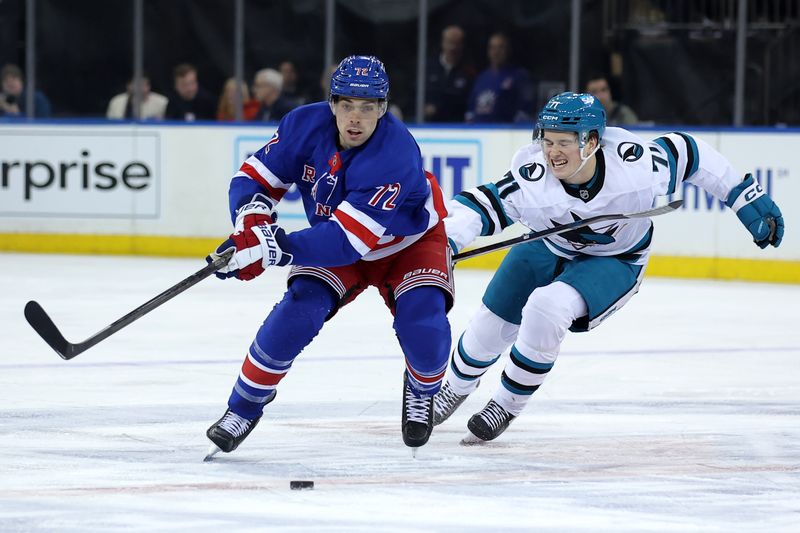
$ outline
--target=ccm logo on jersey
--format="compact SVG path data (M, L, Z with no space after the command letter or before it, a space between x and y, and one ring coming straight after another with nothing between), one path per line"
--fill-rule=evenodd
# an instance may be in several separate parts
M640 144L629 142L623 142L618 145L617 152L621 159L626 162L634 162L640 159L644 153L644 149Z
M527 181L534 182L539 180L544 176L546 171L545 166L538 163L529 163L519 168L518 172L519 172L521 178L525 179Z

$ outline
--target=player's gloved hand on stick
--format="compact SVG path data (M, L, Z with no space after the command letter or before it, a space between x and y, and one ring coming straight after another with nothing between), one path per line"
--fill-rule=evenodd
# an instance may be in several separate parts
M206 258L207 262L212 262L230 250L234 252L228 264L219 269L215 274L219 279L226 279L232 277L245 281L253 279L262 273L268 266L284 266L290 264L293 259L292 255L283 251L278 243L275 234L282 235L284 230L275 224L259 224L251 227L241 232L234 233Z
M235 226L234 233L241 232L254 226L266 223L271 224L277 222L277 213L270 208L271 203L268 198L261 194L255 194L249 203L243 205L237 209L237 214L234 225Z
M754 242L762 249L771 244L776 247L780 245L784 232L784 221L780 210L774 202L765 192L749 172L742 182L730 191L726 205L735 211L739 219L742 223L754 237Z

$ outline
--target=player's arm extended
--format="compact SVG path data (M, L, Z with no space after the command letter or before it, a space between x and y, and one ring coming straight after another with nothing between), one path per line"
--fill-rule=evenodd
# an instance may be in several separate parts
M509 173L504 178L495 183L486 184L459 192L447 205L448 215L445 219L445 227L451 247L455 253L467 246L477 237L497 234L512 224L518 219L512 206L506 199L507 195L516 191L520 187Z
M660 162L669 167L669 182L661 185L666 187L666 194L672 194L681 189L684 181L697 185L726 203L734 212L753 237L755 243L762 248L770 244L777 247L781 242L784 231L784 222L780 209L749 173L743 179L724 156L711 146L700 139L686 133L674 132L655 139L654 143L660 146L667 157ZM658 194L664 194L662 189Z

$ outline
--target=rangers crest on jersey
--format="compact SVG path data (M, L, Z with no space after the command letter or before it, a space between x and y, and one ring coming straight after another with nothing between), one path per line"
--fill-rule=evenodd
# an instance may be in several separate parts
M331 213L330 199L338 182L337 176L326 173L316 181L311 191L312 196L316 202L315 215L329 217Z

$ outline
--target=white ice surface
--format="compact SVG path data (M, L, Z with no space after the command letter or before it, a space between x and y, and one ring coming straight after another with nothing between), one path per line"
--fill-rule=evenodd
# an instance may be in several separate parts
M70 341L81 341L201 267L203 261L129 258L0 254L0 531L638 531L800 531L800 286L646 279L641 292L624 309L592 333L568 335L556 367L523 414L498 441L482 447L459 446L468 417L485 404L497 383L505 356L451 420L438 428L415 460L400 439L400 406L403 363L388 314L374 288L339 313L298 359L257 429L238 450L205 464L206 428L222 414L243 356L259 323L283 293L286 270L270 271L253 283L208 279L74 359L63 362L23 320L24 302L37 299ZM455 339L478 304L490 273L458 269L458 301L450 316ZM314 491L289 491L289 480L314 480Z

